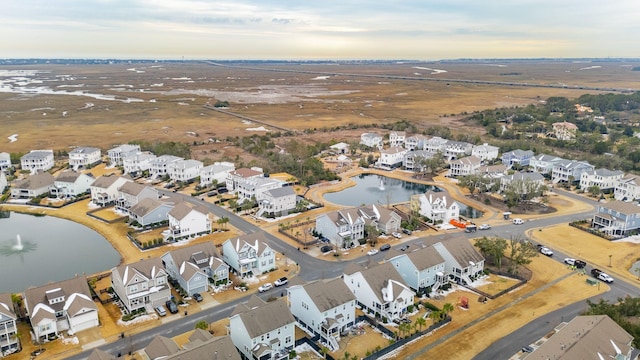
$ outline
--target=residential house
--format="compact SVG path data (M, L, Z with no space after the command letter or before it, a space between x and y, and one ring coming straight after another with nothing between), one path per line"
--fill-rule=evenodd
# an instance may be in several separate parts
M529 168L534 171L544 175L551 175L554 166L558 161L562 161L565 159L555 156L543 154L539 154L531 158L529 164Z
M150 152L138 152L122 158L123 174L136 174L139 172L150 170L153 160L157 158L157 156Z
M355 324L356 314L356 299L354 295L341 278L337 278L330 280L319 280L303 285L290 285L287 291L290 311L298 323L308 331L320 337L320 342L329 345L333 351L339 349L340 334L345 332Z
M117 360L116 356L110 354L100 349L94 349L91 353L87 360Z
M390 321L398 321L404 317L407 311L407 307L413 304L415 293L407 286L395 267L392 263L387 262L368 268L358 268L358 264L353 264L345 269L343 277L344 282L357 299L357 302L365 313L371 314L378 318L386 319Z
M34 174L38 172L44 172L54 167L54 155L53 150L33 150L28 153L24 155L20 158L21 162L21 169L26 171L27 170Z
M233 343L230 336L224 336L214 337L208 332L197 328L189 338L189 342L183 345L183 349L176 353L165 356L161 360L201 360L205 359L220 360L242 360L241 356Z
M122 144L111 149L107 151L107 153L109 160L109 167L122 166L123 164L123 159L130 156L134 155L141 151L140 145L126 144Z
M69 167L73 169L74 171L78 171L81 167L87 169L101 162L101 151L99 148L91 147L77 147L68 153L69 159Z
M432 137L424 142L424 150L428 152L433 154L440 153L444 155L446 145L449 140L441 138L442 137Z
M374 225L380 233L389 234L400 231L402 218L398 213L383 206L378 204L374 204L370 205L364 205L357 208L359 215L365 220L365 225Z
M481 145L473 146L471 151L471 155L476 157L480 159L484 162L487 161L491 161L498 158L499 152L499 148L495 146L490 145L487 143Z
M109 175L103 175L99 177L91 184L90 188L92 203L103 207L114 204L119 197L119 190L126 182L132 182L131 178L127 176L124 177L111 174Z
M419 293L436 291L442 285L449 281L445 277L445 260L433 246L429 246L407 253L394 252L389 259L384 261L391 263L396 269L404 281L410 288Z
M86 276L78 277L27 289L24 293L24 304L36 341L50 340L58 336L61 332L66 331L71 334L99 326L98 311L97 307L92 299Z
M627 202L615 200L608 203L598 203L595 214L593 215L592 226L600 231L609 235L618 237L627 236L631 233L640 229L640 206L633 202Z
M456 159L470 155L474 146L470 143L458 141L452 141L450 140L445 143L443 155L446 159L451 160Z
M0 358L6 355L16 352L20 349L20 340L18 335L18 330L16 322L17 318L14 308L14 305L12 299L11 294L7 293L0 293Z
M389 134L389 143L390 147L403 147L406 137L406 133L402 131L391 131Z
M264 174L261 168L254 167L250 169L248 168L241 168L234 171L229 172L228 176L226 180L226 188L230 191L235 191L239 184L244 184L247 180L255 178L264 177Z
M450 196L445 192L435 192L430 190L423 194L417 194L410 197L411 209L417 209L420 215L427 217L431 221L435 223L437 222L448 223L453 219L457 220L459 218L460 210L460 205Z
M282 360L289 359L289 352L295 348L295 320L290 311L284 297L270 302L266 302L254 295L248 302L237 305L229 319L229 327L231 340L242 355L243 359L276 360Z
M556 139L566 141L574 140L575 139L578 128L575 124L564 121L565 122L557 122L552 124L553 130L554 136L555 134Z
M214 244L211 241L202 243L178 248L165 253L161 257L162 262L167 272L173 279L177 280L180 285L189 295L207 292L209 288L209 278L216 283L226 283L229 277L229 267L221 260Z
M387 149L380 149L380 156L376 163L376 167L390 170L398 167L402 166L405 154L409 151L401 147L391 147Z
M315 228L317 232L340 248L349 248L359 240L364 238L365 220L361 215L357 208L347 208L323 214L317 217Z
M410 151L419 150L425 150L427 140L430 138L424 135L418 134L417 135L407 136L405 139L404 148Z
M236 238L230 239L224 242L222 248L222 257L225 263L227 263L235 273L241 276L254 275L258 275L272 270L276 268L276 253L267 245L264 233L250 233Z
M612 171L604 168L594 170L590 171L585 171L581 174L580 183L580 188L586 191L591 187L596 186L603 192L610 192L614 189L616 185L624 176L624 172L617 170Z
M577 316L561 327L557 327L557 331L533 349L532 353L525 358L538 359L600 359L631 360L634 348L633 343L634 337L606 315L586 315L584 316Z
M330 150L335 154L345 155L350 153L350 145L344 142L340 142L330 146Z
M163 360L171 356L180 352L180 348L174 340L160 335L157 335L143 350L145 354L149 360Z
M203 167L203 163L201 161L190 159L185 160L179 160L172 162L167 165L167 173L170 179L175 181L188 182L193 180L197 178L200 174L200 172Z
M27 176L24 180L15 181L10 189L12 198L33 198L48 193L50 188L54 183L55 179L52 175L46 172L45 172Z
M150 161L149 176L151 178L161 178L168 175L168 168L169 164L177 161L184 160L183 158L171 155L161 155Z
M404 156L403 162L403 166L406 170L410 170L418 172L422 171L424 168L423 162L428 159L432 158L436 154L423 150L414 150L412 151L408 151Z
M361 133L360 144L361 144L370 148L378 148L378 149L382 148L383 144L383 136L380 135L376 133L363 133L362 135Z
M296 209L297 199L297 195L291 186L287 186L268 190L261 193L258 201L259 209L256 216L261 216L265 214L269 216L280 216L287 215L292 211Z
M536 172L520 172L504 176L500 178L500 190L504 192L508 189L512 190L519 194L523 195L532 192L536 192L544 186L544 176Z
M118 190L118 197L116 201L116 208L123 211L127 211L133 206L143 199L147 198L158 199L159 197L158 191L154 187L147 186L131 181L127 181L122 184Z
M12 167L11 161L10 154L5 152L0 152L0 172L5 171Z
M214 164L207 166L203 167L200 171L200 186L208 186L214 184L225 184L230 172L235 170L235 164L228 162L215 162Z
M169 211L168 216L170 235L174 240L192 238L211 233L212 229L212 216L208 209L203 205L194 206L188 202L181 201L174 206L172 210Z
M503 152L501 159L503 164L510 168L516 166L523 167L529 165L531 159L534 155L533 151L527 150L522 150L518 149L504 153Z
M551 179L554 184L561 182L569 182L571 183L580 181L582 176L583 172L595 170L595 167L587 162L583 161L569 160L563 160L556 162L552 170Z
M470 285L472 281L483 275L485 259L465 237L461 236L439 242L433 245L445 261L445 274L453 281L457 283Z
M167 271L164 268L160 258L149 258L130 264L124 264L111 269L111 279L112 287L122 303L129 312L139 309L145 308L148 312L153 312L153 308L164 303L171 298L171 290L169 286Z
M469 156L449 161L450 167L448 176L454 177L461 176L465 176L469 175L476 174L482 163L481 159L475 156Z
M168 221L168 214L174 207L173 205L153 198L144 198L128 209L130 222L137 222L142 227L146 227Z
M640 177L636 175L631 174L627 174L622 178L618 180L615 186L614 191L614 196L616 200L626 201L629 200L635 200L640 198Z
M49 190L52 196L59 198L74 197L87 193L95 180L90 174L79 173L71 170L65 170L56 177L53 184Z
M258 200L262 198L262 194L263 192L283 187L285 183L276 179L268 177L252 177L237 182L233 191L237 194L239 202Z

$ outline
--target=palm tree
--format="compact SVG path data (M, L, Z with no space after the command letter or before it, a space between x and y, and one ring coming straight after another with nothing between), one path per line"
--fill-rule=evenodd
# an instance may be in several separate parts
M323 355L323 359L326 359L326 356L329 351L329 349L325 346L321 346L320 349L321 354Z
M443 306L442 311L445 317L455 309L454 305L450 303L445 303Z
M422 329L422 327L426 325L426 320L422 317L418 317L420 318L417 318L415 323L419 328L420 332Z
M432 311L429 315L429 317L433 322L434 324L439 322L441 320L442 316L442 312L438 310L434 310L436 311Z

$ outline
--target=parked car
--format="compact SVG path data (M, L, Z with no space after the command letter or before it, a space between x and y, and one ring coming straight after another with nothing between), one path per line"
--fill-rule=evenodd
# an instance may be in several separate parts
M167 300L165 304L170 313L174 314L178 313L178 308L176 304L176 303L171 300Z
M321 251L322 253L326 253L332 250L332 247L329 245L325 245L321 247Z
M540 247L539 251L543 254L550 257L553 255L553 251L552 250L548 248L543 246L544 247Z
M288 281L287 277L282 277L278 279L273 284L277 287L286 285L288 282Z
M524 223L523 219L519 218L514 218L513 220L513 224L516 225L520 225L524 224Z
M163 317L167 315L167 313L165 307L163 305L159 305L155 307L155 310L160 317Z
M571 258L565 258L564 261L567 264L571 266L575 266L576 268L581 269L585 267L586 266L586 262L584 262L584 261Z
M402 235L400 233L396 232L392 232L392 236L398 239L402 238Z
M404 245L398 249L401 251L406 251L409 247L409 245Z
M368 251L367 254L367 255L372 256L378 253L378 250L376 249L372 249Z
M482 224L477 228L480 230L487 230L491 229L491 226L488 224Z
M265 292L273 288L273 284L271 283L266 283L262 285L258 288L258 290L260 293Z
M197 301L195 302L199 302L203 301L203 298L201 294L199 293L195 293L191 296Z
M599 280L603 281L604 282L611 283L615 280L612 277L607 274L596 268L595 268L591 270L591 274L596 278Z
M408 229L404 228L403 227L402 232L407 235L412 235L412 231Z
M391 248L390 244L384 244L380 247L380 251L386 251L390 249Z
M534 350L531 346L527 345L522 348L522 352L525 353L530 353L534 351Z

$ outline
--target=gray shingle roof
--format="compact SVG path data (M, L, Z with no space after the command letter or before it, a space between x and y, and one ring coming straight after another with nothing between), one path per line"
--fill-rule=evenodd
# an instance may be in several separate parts
M355 297L341 278L337 278L329 281L323 281L321 280L310 283L303 286L305 290L320 312L326 311L349 302L355 300Z
M53 185L55 178L50 174L46 172L38 173L34 175L30 175L25 179L15 182L12 187L18 189L25 189L34 190Z
M250 337L254 338L261 335L289 324L295 323L295 319L291 313L284 298L281 298L252 308L246 309L245 305L241 305L244 307L238 315L242 321ZM253 295L252 298L257 296Z
M180 349L173 339L162 336L157 336L145 347L144 351L150 359L157 359L161 357L166 357L178 353Z

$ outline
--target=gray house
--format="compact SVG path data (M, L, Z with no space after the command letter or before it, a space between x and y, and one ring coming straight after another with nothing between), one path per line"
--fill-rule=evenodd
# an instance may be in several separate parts
M164 221L168 221L168 214L173 208L173 206L153 198L144 198L129 209L129 217L130 221L135 221L143 227L163 222Z
M484 258L474 247L466 237L457 237L437 243L433 245L445 261L445 272L451 280L457 283L461 283L471 284L472 281L483 273L484 267Z
M196 293L207 292L209 288L209 280L216 282L227 282L229 275L229 266L220 259L217 250L212 242L205 242L203 243L184 247L173 250L166 253L161 256L162 262L167 272L173 279L177 280L181 287L190 295Z
M394 253L391 258L385 261L392 263L407 285L417 292L421 292L430 287L430 291L435 291L442 285L448 281L445 277L445 260L433 246L429 246L409 253Z
M528 166L532 157L535 156L533 152L529 150L522 150L518 149L516 150L510 151L503 154L501 158L503 164L508 167L512 167L516 165L524 166Z

